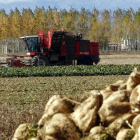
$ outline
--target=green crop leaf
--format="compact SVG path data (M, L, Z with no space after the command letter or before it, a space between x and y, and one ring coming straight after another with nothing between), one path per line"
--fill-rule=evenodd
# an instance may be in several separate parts
M133 71L134 67L138 67L138 69L140 69L140 65L105 65L89 66L83 65L79 66L80 65L76 66L56 66L38 67L21 67L23 68L17 67L10 67L6 68L4 67L0 68L0 77L38 77L36 76L40 77L55 76L89 76L106 75L128 75Z

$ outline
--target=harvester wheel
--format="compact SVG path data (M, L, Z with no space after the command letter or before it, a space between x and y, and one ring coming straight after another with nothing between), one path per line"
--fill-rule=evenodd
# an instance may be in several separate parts
M82 65L83 63L83 61L81 60L77 60L77 65Z
M93 65L93 63L91 59L90 58L86 58L84 62L84 65Z
M38 67L36 66L48 66L49 64L49 62L48 57L44 56L34 56L32 59L32 66Z

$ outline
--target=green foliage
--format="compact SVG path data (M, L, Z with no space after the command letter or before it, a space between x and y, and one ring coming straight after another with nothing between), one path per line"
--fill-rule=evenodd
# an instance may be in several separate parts
M129 131L129 132L126 138L124 139L126 140L130 140L134 137L135 133L135 132L136 131L133 130Z
M0 69L0 76L3 77L34 77L41 76L39 77L54 76L89 76L106 75L128 75L133 71L134 67L138 67L138 69L140 69L140 65L96 65L98 66L93 65L93 66L82 65L80 66L56 66L38 67L25 67L19 68L21 67L8 67L10 68L2 67Z
M110 139L110 136L109 131L104 131L104 133L100 136L99 140L106 140Z
M28 127L29 131L28 136L29 138L36 137L38 132L39 128L37 124L34 124L30 127Z

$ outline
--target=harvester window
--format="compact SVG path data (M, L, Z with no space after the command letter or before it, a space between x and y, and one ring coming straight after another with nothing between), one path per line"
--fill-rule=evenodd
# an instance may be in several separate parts
M27 44L25 40L24 39L20 39L19 42L20 48L20 52L25 52L26 50L27 54L29 52Z
M89 51L89 42L85 42L81 41L80 44L80 51Z
M32 37L34 38L27 38L27 44L29 48L29 51L32 52L36 52L37 50L37 39L39 38L35 37Z

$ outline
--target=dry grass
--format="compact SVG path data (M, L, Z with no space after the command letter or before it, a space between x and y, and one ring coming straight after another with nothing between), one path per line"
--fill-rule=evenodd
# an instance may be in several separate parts
M55 94L61 94L61 95L69 97L74 100L79 101L84 91L87 91L95 89L96 90L100 90L104 88L108 85L112 83L115 83L118 79L127 80L128 76L119 76L115 75L117 76L102 76L86 77L88 76L82 77L78 76L76 77L45 77L17 78L0 78L0 88L1 86L0 93L0 140L10 140L12 137L16 128L17 128L19 124L28 122L33 123L37 123L38 121L41 117L43 113L45 105L50 97Z

